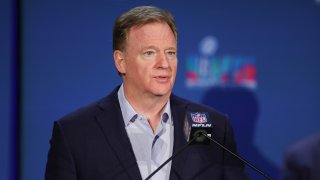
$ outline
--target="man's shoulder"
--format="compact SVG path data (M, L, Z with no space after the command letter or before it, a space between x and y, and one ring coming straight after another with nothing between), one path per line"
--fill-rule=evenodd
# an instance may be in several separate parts
M316 134L308 137L296 142L293 144L287 147L285 151L285 159L287 163L298 167L310 167L319 166L320 158L320 134Z
M117 103L117 97L116 92L115 94L114 91L112 92L106 96L97 100L92 103L83 106L73 111L68 113L57 120L60 123L64 124L75 123L80 124L78 123L90 121L100 114L116 105Z
M293 144L288 147L286 151L287 153L295 156L299 155L300 156L302 155L309 156L313 154L317 151L319 152L320 146L320 133L317 133L300 140Z

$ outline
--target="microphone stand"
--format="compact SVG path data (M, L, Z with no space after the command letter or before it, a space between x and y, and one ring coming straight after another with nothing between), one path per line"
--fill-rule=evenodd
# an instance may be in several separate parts
M196 136L200 137L201 135L204 136L209 139L217 145L223 149L237 158L247 165L253 169L257 172L264 176L266 179L271 180L272 180L272 177L262 171L246 160L238 155L234 153L218 142L214 139L208 136L205 132L206 131L199 131Z
M176 152L162 164L154 171L144 180L148 180L155 174L164 166L171 160L180 153L186 149L189 145L195 141L197 140L195 139L199 138L195 136L195 137L192 138L186 145L181 148Z
M203 142L205 137L207 138L226 151L237 158L244 163L269 180L273 180L273 178L259 169L249 162L243 158L238 155L234 153L218 142L214 139L207 135L206 131L202 130L199 130L195 132L193 137L186 145L181 148L176 152L162 164L145 179L145 180L149 180L155 174L164 166L171 160L180 153L185 150L188 146L194 142Z

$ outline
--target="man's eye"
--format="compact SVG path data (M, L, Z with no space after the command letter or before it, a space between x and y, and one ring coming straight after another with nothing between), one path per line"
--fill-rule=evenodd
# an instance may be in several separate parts
M168 55L172 56L176 55L176 52L174 51L170 51L166 53L168 53Z
M149 56L151 56L155 54L155 52L151 51L148 51L144 52L144 55Z
M170 59L175 58L176 58L176 51L167 51L166 53L168 58L172 58Z

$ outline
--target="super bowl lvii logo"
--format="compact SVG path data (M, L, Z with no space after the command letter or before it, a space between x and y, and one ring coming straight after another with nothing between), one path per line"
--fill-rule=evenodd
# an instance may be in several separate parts
M218 47L218 42L216 38L212 36L208 36L203 38L199 45L199 53L195 53L192 55L188 55L186 61L186 76L185 85L189 88L199 87L224 86L242 86L247 87L254 90L257 86L256 77L256 69L255 58L252 56L234 55L230 55L216 56L215 54Z

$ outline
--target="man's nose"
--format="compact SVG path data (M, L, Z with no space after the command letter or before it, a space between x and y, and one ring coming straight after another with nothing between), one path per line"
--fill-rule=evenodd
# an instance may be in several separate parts
M161 53L157 58L157 67L162 68L167 68L169 67L169 63L168 58L167 58L165 53Z

